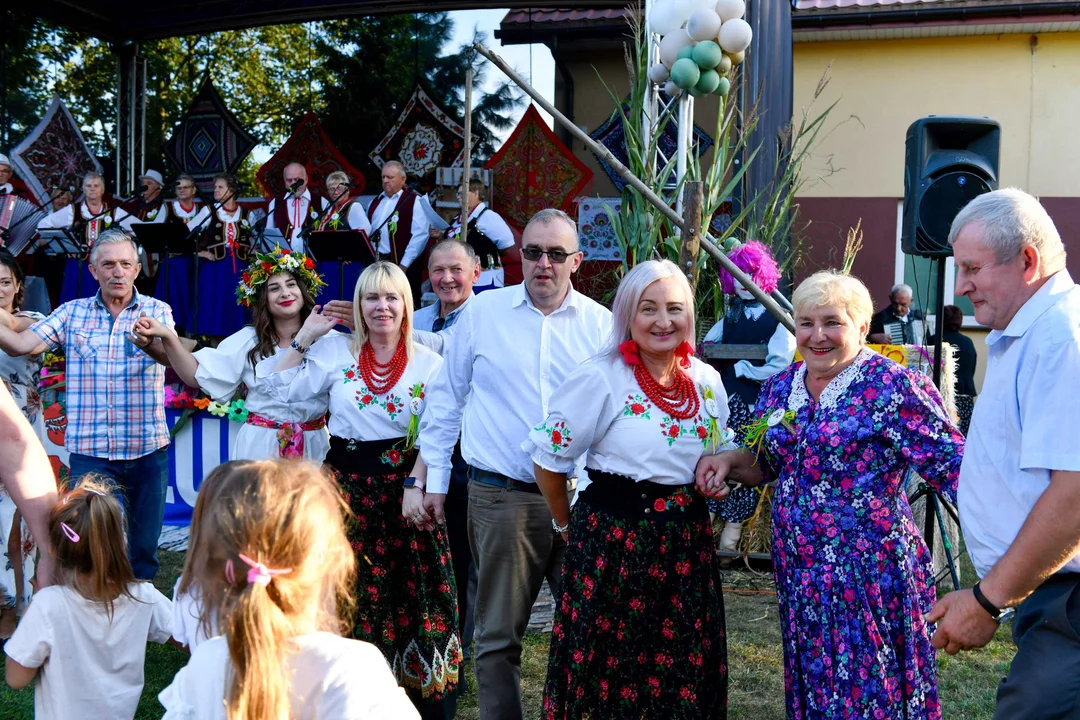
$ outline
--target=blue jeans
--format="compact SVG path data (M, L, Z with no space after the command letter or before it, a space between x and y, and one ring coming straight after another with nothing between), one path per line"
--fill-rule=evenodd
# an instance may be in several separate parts
M100 475L115 481L122 493L127 523L128 554L135 577L141 580L153 580L159 566L157 555L158 542L163 522L168 478L168 449L165 447L136 459L111 461L106 459L74 453L70 455L70 476L75 483L86 474Z

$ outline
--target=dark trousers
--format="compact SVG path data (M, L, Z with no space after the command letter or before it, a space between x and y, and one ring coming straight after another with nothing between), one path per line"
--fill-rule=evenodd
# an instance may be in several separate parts
M106 459L74 453L70 454L70 476L75 483L83 476L90 474L103 476L114 481L120 489L127 522L128 555L136 578L142 580L152 580L158 569L157 548L163 522L168 476L168 453L166 447L136 459L111 461Z
M445 501L446 526L457 590L459 621L459 632L465 659L470 658L474 630L473 607L475 600L477 584L477 574L469 543L468 532L468 504L469 498L468 483L455 480L451 481Z
M1080 572L1052 576L1019 606L1014 619L1013 638L1018 648L1007 677L1000 682L994 720L1068 720L1080 718Z

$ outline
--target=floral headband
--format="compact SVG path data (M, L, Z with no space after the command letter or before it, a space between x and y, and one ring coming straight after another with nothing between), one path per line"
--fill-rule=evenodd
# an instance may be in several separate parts
M250 307L254 304L258 287L266 283L273 275L286 272L294 275L302 282L306 284L312 297L316 296L327 284L315 270L315 263L311 257L276 246L273 252L266 254L256 253L255 259L243 273L241 282L237 285L236 294L238 304L245 307Z

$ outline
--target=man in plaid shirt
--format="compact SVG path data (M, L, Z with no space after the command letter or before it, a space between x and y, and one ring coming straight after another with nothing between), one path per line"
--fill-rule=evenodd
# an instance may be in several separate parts
M168 474L167 448L169 439L164 410L164 378L166 357L160 342L131 334L137 318L150 315L172 329L174 325L170 306L136 291L133 284L141 269L135 245L120 229L109 229L97 238L90 253L91 272L101 285L95 296L66 302L45 319L19 333L12 330L14 318L0 310L0 348L12 356L34 354L62 347L66 356L66 388L67 426L65 444L70 454L70 476L75 479L92 472L113 479L124 492L128 528L128 552L136 578L152 580L158 570L157 543L163 520Z

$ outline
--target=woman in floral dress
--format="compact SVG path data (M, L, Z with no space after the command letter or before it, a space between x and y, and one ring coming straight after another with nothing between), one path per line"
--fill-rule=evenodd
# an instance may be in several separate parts
M765 382L755 410L765 434L759 454L740 449L701 460L697 474L698 487L708 492L727 482L777 482L773 511L773 558L784 648L787 713L792 720L867 718L940 719L935 656L930 640L932 628L923 620L935 598L931 560L904 494L904 480L910 467L953 502L965 443L944 409L939 395L927 378L867 349L863 344L873 310L869 293L857 278L824 271L807 279L794 293L797 346L804 360Z
M355 335L327 334L338 321L317 311L310 314L289 349L256 365L256 376L267 377L269 390L283 403L329 396L330 449L324 461L336 476L355 517L348 532L358 560L358 614L353 636L378 646L423 719L445 720L454 716L461 655L455 585L445 527L433 524L422 510L423 491L414 481L425 475L421 467L415 479L408 472L414 461L422 466L414 444L426 393L442 365L442 357L412 341L412 293L405 274L393 263L378 262L366 268L359 278L353 297ZM303 359L313 343L318 351Z
M11 636L15 627L16 615L30 600L32 589L29 582L34 573L33 548L31 537L22 522L17 522L18 515L14 503L6 491L0 486L0 552L3 556L0 565L0 640ZM40 438L45 435L38 386L43 359L42 354L12 357L0 350L0 375L15 401ZM19 312L24 292L24 273L12 255L5 250L0 250L0 310L6 311L0 315L17 332L27 328L43 318L39 313ZM19 563L11 557L13 553L21 554L21 568L16 567Z
M609 352L582 365L552 396L547 419L533 430L523 447L532 454L538 483L550 507L558 531L569 533L562 573L562 594L556 609L543 711L545 720L613 719L709 719L726 717L727 661L722 591L705 500L693 491L693 472L700 457L721 447L728 400L718 372L690 356L694 329L693 294L682 272L671 262L647 261L636 266L621 282L613 308L616 337ZM584 454L589 478L581 481L579 498L570 512L565 480Z

